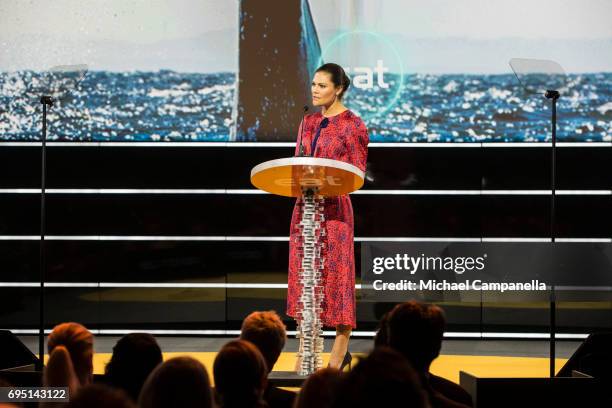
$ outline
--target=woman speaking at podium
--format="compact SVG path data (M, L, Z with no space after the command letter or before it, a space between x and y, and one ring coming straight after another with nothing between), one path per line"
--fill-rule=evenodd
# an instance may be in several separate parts
M321 278L324 296L322 303L321 321L324 327L336 328L336 335L328 366L340 369L350 362L351 356L347 349L351 332L356 326L354 239L353 211L349 195L324 198L324 212L325 244L323 248L324 267ZM300 127L301 139L305 156L333 159L349 163L365 172L369 138L365 124L361 119L343 105L342 99L350 85L350 80L341 66L328 62L317 69L311 84L312 102L313 106L321 108L319 112L305 115ZM298 274L301 260L299 253L302 238L298 227L301 216L301 198L298 198L293 211L290 230L287 314L294 318L298 318L299 302L301 287ZM297 144L296 155L300 149L300 143Z

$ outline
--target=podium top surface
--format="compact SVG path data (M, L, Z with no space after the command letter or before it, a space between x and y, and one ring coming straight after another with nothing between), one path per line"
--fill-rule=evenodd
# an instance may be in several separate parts
M251 169L251 183L259 189L273 194L290 197L297 197L302 196L304 188L313 188L317 195L330 197L347 194L359 189L363 186L365 174L358 168L348 163L332 159L309 157L290 157L263 162Z

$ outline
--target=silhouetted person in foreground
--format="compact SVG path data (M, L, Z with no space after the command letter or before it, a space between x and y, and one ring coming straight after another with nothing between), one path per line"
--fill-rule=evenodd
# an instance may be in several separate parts
M176 357L165 362L155 368L146 381L141 391L138 404L140 408L164 408L168 407L179 408L213 408L212 391L208 374L204 366L198 361L190 357Z
M245 340L233 340L224 345L218 353L215 359L213 369L217 404L222 408L258 408L269 407L262 397L267 384L267 376L268 372L264 358L255 345Z
M79 389L74 396L70 396L70 401L67 406L69 408L136 408L135 404L123 390L112 388L109 386L101 384L91 384Z
M122 337L113 348L112 356L105 369L105 382L114 387L124 390L131 398L134 402L138 401L139 394L143 385L147 378L157 365L161 364L163 360L161 349L154 337L150 334L146 333L131 333Z
M93 353L94 337L85 327L77 323L69 322L56 325L49 335L47 345L49 356L46 367L44 369L43 382L44 386L53 387L68 387L71 395L75 393L81 387L93 382Z
M366 359L361 359L355 367L343 377L337 390L333 408L367 408L371 407L400 408L429 408L427 394L422 386L418 375L407 360L399 353L387 347L382 346L374 349Z
M255 345L261 353L265 360L268 374L271 372L281 353L285 345L286 339L286 328L277 313L273 311L256 311L247 316L242 323L240 339L249 341ZM264 393L264 399L268 404L270 408L288 408L292 407L296 394L293 392L276 387L268 383Z
M331 408L339 391L338 389L342 379L341 371L328 367L316 371L308 377L302 386L295 403L294 408Z
M459 385L429 372L432 361L439 356L446 322L442 309L434 305L430 305L414 301L409 301L395 306L382 320L384 324L381 328L376 339L377 344L385 343L393 349L404 355L419 374L424 387L428 391L432 407L458 407L472 406L471 396Z

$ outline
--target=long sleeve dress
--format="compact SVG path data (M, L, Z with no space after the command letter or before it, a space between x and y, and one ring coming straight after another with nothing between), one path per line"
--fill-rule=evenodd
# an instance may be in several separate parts
M324 222L325 234L322 252L324 262L321 280L324 293L322 304L321 320L326 327L335 327L342 324L356 328L355 276L353 209L349 195L336 196L324 199ZM314 145L314 157L333 159L349 163L365 172L369 139L365 123L349 109L335 116L327 118L327 123L321 112L305 116L303 124L302 143L305 148L305 155L311 156ZM288 288L287 301L287 315L298 319L299 298L301 294L301 286L298 275L301 264L299 249L302 239L299 228L303 204L302 198L298 198L294 207L290 225ZM300 147L296 146L296 154Z

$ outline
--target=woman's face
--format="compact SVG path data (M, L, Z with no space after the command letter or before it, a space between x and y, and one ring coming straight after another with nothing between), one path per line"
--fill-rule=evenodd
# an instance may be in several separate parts
M339 87L335 87L335 86L331 79L331 74L321 71L315 73L311 86L312 100L313 106L330 106L338 96L343 88Z

